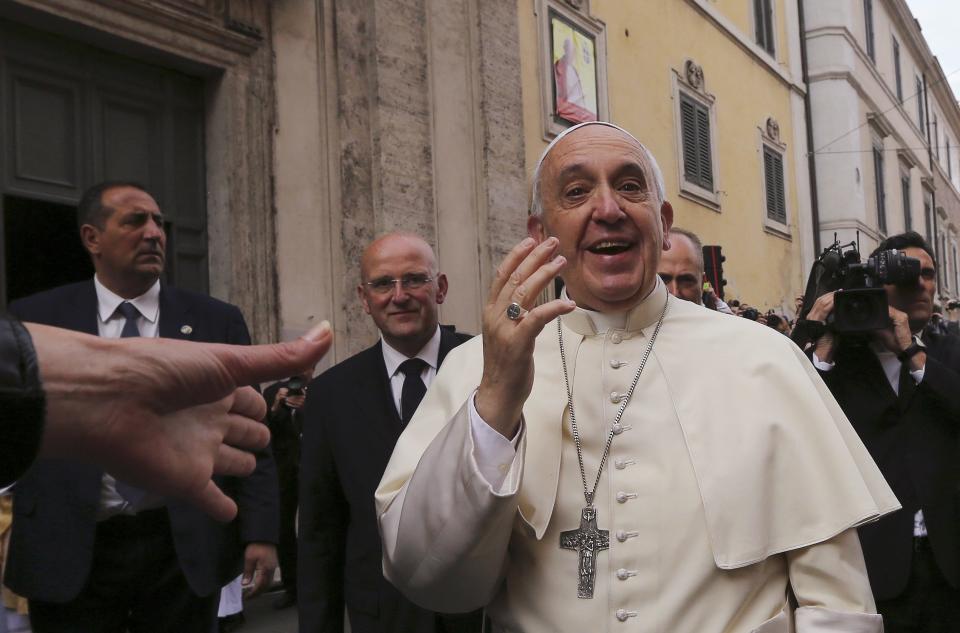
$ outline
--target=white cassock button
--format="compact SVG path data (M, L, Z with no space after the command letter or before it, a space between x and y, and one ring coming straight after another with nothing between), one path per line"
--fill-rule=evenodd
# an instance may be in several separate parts
M621 398L621 394L615 391L610 393L610 400L612 403L616 403L620 402Z
M625 460L621 458L617 458L614 463L616 469L623 470L626 466Z
M618 369L622 367L628 363L622 361L616 360L610 360L609 362L610 366L614 369Z
M637 616L637 611L630 611L621 608L616 610L615 614L617 618L620 622L625 622L628 618Z
M614 344L618 344L622 342L622 336L619 332L615 332L611 334L611 342Z
M628 570L621 568L616 571L616 575L619 580L627 580L630 576Z
M612 431L614 435L618 435L622 433L623 432L623 428L621 424L619 423L614 423L612 426Z
M639 536L639 532L635 531L618 530L616 533L616 537L619 542L623 543L628 539L634 537Z
M500 464L498 467L499 472L504 473L506 473L510 465L506 464Z

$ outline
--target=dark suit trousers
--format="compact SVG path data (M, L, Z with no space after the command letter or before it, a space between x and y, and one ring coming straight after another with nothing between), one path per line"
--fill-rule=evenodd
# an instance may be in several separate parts
M29 602L31 625L34 633L214 633L220 593L198 598L190 589L178 563L166 511L154 510L131 516L114 517L98 524L94 547L92 569L86 584L75 599L66 603Z
M915 548L911 568L911 575L906 589L901 595L889 600L878 601L877 606L878 612L883 616L885 633L960 633L960 592L949 585L939 570L932 551L924 538L920 547Z
M281 572L282 583L287 593L297 595L297 550L296 519L298 504L298 491L299 485L298 460L278 452L275 456L277 463L280 489L279 494L280 520L279 524L280 528L278 550L278 561Z

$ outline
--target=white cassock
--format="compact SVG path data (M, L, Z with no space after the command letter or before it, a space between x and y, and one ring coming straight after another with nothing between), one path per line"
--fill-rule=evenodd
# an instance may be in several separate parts
M584 495L570 425L555 323L548 324L535 343L535 385L524 407L521 435L513 461L503 464L504 482L493 486L478 467L469 403L483 372L481 337L452 350L415 416L399 440L376 494L387 577L416 603L446 613L486 606L497 631L694 633L883 631L874 605L855 528L900 506L848 421L809 362L788 338L755 322L732 318L671 297L667 316L614 440L595 500L598 527L609 531L610 549L598 552L594 598L577 598L578 552L559 548L560 532L579 527ZM624 328L598 333L589 314L581 309L563 318L563 334L588 482L592 484L618 405L612 401L628 389L668 295L660 280L651 295L626 315ZM792 611L787 600L791 585L800 608Z

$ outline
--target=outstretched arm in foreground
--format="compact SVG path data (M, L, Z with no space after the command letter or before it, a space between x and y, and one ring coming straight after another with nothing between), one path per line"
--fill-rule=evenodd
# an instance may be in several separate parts
M262 397L248 385L301 373L318 362L333 341L329 325L324 322L296 341L263 346L240 346L186 342L160 338L107 339L36 324L25 324L33 339L46 398L46 423L40 456L78 460L97 464L116 477L160 494L184 498L219 520L228 521L236 515L237 505L210 480L213 473L243 476L251 474L257 461L250 451L264 448L270 440L267 427L260 422L267 410Z

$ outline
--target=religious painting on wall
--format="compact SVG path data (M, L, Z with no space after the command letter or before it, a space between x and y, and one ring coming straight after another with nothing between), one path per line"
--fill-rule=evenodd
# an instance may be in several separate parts
M598 120L598 95L596 43L594 37L578 28L555 12L550 11L550 27L553 73L554 115L573 124Z
M544 139L549 140L570 126L583 122L607 119L605 24L589 15L589 3L584 1L574 3L555 0L537 0L537 12L539 23L541 98L543 109Z

